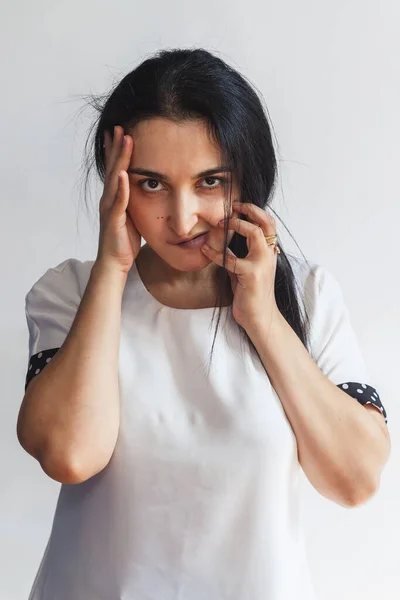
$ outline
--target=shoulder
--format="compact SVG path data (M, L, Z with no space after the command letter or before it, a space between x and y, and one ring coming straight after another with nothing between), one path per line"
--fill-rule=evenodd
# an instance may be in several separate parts
M292 269L295 280L296 286L303 300L306 304L309 310L315 309L317 302L320 307L326 305L330 305L340 299L342 299L342 290L339 281L333 274L328 267L320 263L307 259L297 257L291 254L286 254L288 261Z
M324 277L329 276L329 270L323 265L307 258L299 257L289 253L286 253L286 255L294 274L300 283L304 285L317 284L317 287L319 287Z
M29 331L29 357L45 352L44 356L40 355L39 359L47 359L51 357L52 353L61 347L70 329L78 309L88 281L94 261L83 261L73 258L68 258L59 264L49 267L32 285L25 297L25 310L27 323Z
M50 267L35 280L26 295L25 299L27 303L34 300L38 297L46 296L50 298L55 298L65 295L73 295L81 298L90 276L91 271L94 261L92 260L82 261L75 258L69 258L56 265Z

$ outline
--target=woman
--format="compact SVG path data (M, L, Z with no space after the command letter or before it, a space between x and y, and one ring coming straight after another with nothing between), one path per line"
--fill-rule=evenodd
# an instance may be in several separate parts
M276 223L270 211L277 166L269 125L259 98L243 77L218 58L203 49L160 51L123 78L101 107L93 138L93 161L105 188L100 203L100 233L97 260L84 262L71 258L45 272L25 297L29 333L29 365L17 432L22 447L39 461L45 473L62 484L51 535L31 593L30 600L310 600L314 595L306 561L299 515L298 478L302 468L311 484L325 497L347 508L365 502L375 493L391 448L385 412L364 364L338 282L323 266L287 255L277 243ZM209 322L219 307L217 326L213 337Z

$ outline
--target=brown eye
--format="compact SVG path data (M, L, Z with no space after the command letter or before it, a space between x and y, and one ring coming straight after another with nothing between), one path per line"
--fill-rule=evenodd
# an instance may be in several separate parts
M148 179L144 180L141 180L139 183L140 186L144 191L149 192L151 193L155 191L160 191L156 189L155 189L151 185L151 189L146 189L144 188L144 184L151 182L151 184L155 184L157 185L160 183L155 179Z
M218 182L217 185L205 186L206 188L211 190L217 188L221 185L223 181L227 181L223 178L212 177L208 177L204 179L203 182Z

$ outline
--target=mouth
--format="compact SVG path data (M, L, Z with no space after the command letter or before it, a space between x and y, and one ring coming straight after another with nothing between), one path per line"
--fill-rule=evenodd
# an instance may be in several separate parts
M207 241L209 232L205 232L205 233L199 235L189 241L185 242L182 242L178 244L177 245L182 248L192 249L196 249L201 247Z

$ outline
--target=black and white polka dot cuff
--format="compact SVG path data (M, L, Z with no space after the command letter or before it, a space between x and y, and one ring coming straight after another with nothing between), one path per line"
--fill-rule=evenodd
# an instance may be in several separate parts
M338 387L354 398L360 403L364 405L368 404L372 404L378 408L381 412L385 419L386 424L387 422L387 414L381 402L378 394L376 390L372 387L368 385L355 382L347 382L338 385Z
M42 371L44 367L48 364L59 349L60 348L52 348L40 352L31 356L29 363L25 384L25 392L28 385L31 380Z
M359 402L364 405L368 404L372 404L378 408L384 417L386 424L387 422L387 413L381 402L378 394L375 388L365 384L361 384L357 382L345 382L347 383L338 384L337 386ZM48 364L59 349L59 347L41 351L30 358L25 384L25 392L30 381L43 370L44 367Z

